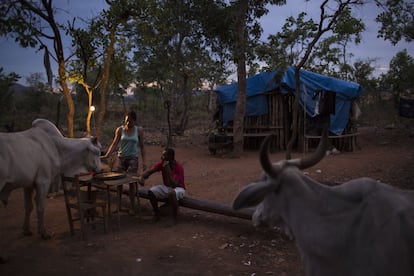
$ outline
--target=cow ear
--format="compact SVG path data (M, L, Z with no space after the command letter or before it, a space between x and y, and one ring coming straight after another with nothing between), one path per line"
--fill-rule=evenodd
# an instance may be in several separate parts
M256 182L250 184L243 189L236 198L233 203L233 209L237 210L243 208L255 206L261 202L265 197L269 193L274 191L278 188L274 183L267 181L262 181L260 182Z

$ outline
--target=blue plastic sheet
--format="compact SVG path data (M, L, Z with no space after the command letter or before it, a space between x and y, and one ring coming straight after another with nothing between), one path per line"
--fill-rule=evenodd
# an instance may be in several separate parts
M330 131L338 135L342 134L347 124L352 103L364 91L360 85L356 83L334 78L300 69L300 79L301 83L300 96L300 103L305 109L308 115L313 117L319 114L315 113L318 97L313 97L317 91L331 91L336 93L335 114L331 114ZM245 116L254 116L263 115L268 113L267 101L265 93L273 91L284 94L290 93L294 93L296 85L294 67L290 66L283 75L279 83L276 81L275 76L279 69L267 72L263 72L254 76L247 78L246 103L246 109ZM223 108L223 125L226 126L228 122L233 120L236 100L237 100L237 82L219 87L215 90L218 95L218 102Z

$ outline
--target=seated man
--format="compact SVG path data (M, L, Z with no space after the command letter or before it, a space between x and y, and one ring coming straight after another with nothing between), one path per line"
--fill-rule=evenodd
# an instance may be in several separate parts
M175 160L175 151L171 148L167 148L162 152L161 161L155 164L153 168L148 170L143 173L139 181L142 186L145 180L154 173L161 171L162 174L163 184L151 187L149 191L150 202L154 210L154 220L157 221L160 219L160 212L158 206L158 199L164 199L168 198L172 207L174 223L176 222L178 213L178 200L182 199L185 195L184 172L183 166Z

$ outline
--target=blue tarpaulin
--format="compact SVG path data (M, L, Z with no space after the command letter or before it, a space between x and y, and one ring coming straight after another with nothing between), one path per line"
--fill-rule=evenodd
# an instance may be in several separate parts
M312 117L319 115L315 112L318 101L318 97L313 97L317 91L330 91L336 93L335 114L331 114L330 131L338 135L342 134L348 121L352 101L358 97L364 91L359 84L311 72L304 70L300 70L301 91L300 98L300 104L305 107L307 114ZM296 87L294 67L290 66L281 78L279 84L274 76L279 72L279 69L267 72L263 72L254 76L247 78L246 101L246 109L245 116L257 116L267 114L268 110L267 99L265 93L277 90L277 92L284 94L293 93ZM223 123L225 127L228 122L233 120L237 96L237 82L219 87L215 90L218 96L218 103L223 107Z

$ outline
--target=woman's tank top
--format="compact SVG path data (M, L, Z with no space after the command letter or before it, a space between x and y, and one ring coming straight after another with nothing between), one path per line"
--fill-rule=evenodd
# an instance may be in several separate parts
M124 126L122 126L121 131L120 145L118 153L119 158L120 157L138 157L138 144L139 140L138 133L138 127L134 125L134 134L131 136L127 136L125 131Z

